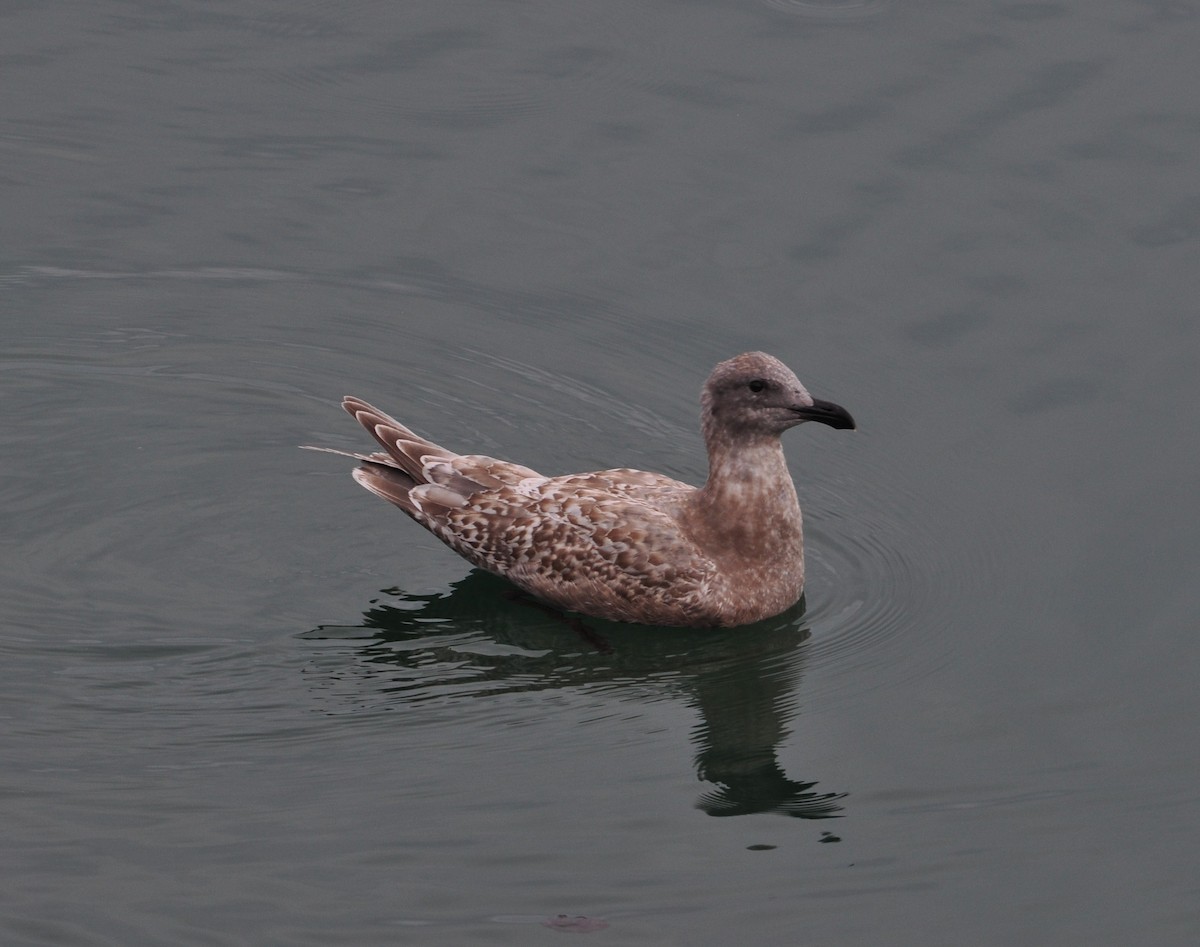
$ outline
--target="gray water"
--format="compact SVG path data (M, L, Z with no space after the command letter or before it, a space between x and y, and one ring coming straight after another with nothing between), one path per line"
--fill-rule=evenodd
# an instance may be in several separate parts
M575 934L609 945L1194 944L1200 936L1197 715L1200 213L1200 10L1195 3L764 0L706 3L33 3L0 5L0 398L0 576L0 942L7 944L536 944ZM348 463L296 445L368 446L336 401L354 392L450 447L512 458L551 474L627 464L701 481L697 391L714 362L750 348L770 351L859 420L858 433L806 426L785 437L808 522L807 606L745 631L669 632L595 623L586 634L517 600L348 479Z

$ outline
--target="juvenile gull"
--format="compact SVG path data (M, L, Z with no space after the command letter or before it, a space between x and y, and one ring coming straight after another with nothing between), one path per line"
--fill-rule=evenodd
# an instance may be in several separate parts
M458 454L425 439L362 400L347 396L341 404L384 448L383 453L359 454L321 448L362 461L352 476L361 486L395 505L476 566L502 576L534 596L559 608L606 619L669 626L738 626L780 614L799 600L804 588L802 515L780 441L781 432L805 421L817 421L842 430L856 427L850 413L834 403L813 399L785 364L765 353L751 351L716 365L702 392L702 428L710 465L707 481L700 489L656 473L624 468L548 478L524 466L486 456Z

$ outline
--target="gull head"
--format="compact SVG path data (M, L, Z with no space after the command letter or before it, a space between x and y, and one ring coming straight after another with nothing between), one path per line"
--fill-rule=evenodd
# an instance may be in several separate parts
M855 422L847 410L834 403L813 398L787 366L773 356L760 352L748 352L722 362L715 367L705 384L702 395L702 418L706 439L720 433L740 438L777 437L784 431L806 421L817 421L837 429L855 429Z

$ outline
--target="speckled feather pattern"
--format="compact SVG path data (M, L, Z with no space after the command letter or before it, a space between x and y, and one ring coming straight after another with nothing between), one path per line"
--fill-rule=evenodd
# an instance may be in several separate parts
M657 625L732 626L764 619L796 603L804 589L801 513L779 440L781 431L804 420L821 420L836 427L853 427L849 415L836 406L813 400L782 362L762 353L748 353L717 365L701 397L711 472L702 489L654 473L624 468L548 478L525 466L482 455L455 453L427 440L359 398L347 397L342 405L385 449L374 454L348 454L363 463L352 475L364 488L394 504L474 565L504 577L531 594L562 609L608 619Z

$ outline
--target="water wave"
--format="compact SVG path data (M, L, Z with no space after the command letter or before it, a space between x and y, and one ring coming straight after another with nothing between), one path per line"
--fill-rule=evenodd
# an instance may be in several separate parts
M766 4L773 9L791 15L818 20L833 21L860 20L879 15L891 6L892 0L765 0Z

